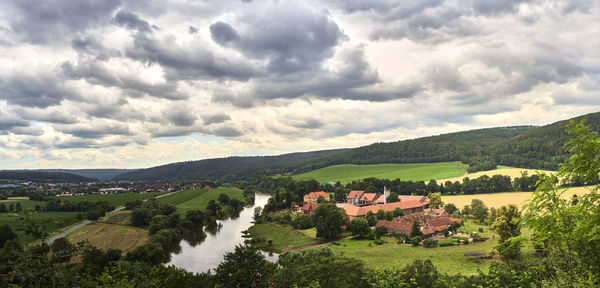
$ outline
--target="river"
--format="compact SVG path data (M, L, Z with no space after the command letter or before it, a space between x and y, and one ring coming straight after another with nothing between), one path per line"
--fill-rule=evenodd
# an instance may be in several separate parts
M215 232L206 231L206 238L198 244L193 247L187 240L182 240L180 243L181 250L171 254L171 261L165 265L173 265L194 273L205 272L210 269L213 270L223 261L225 253L233 251L236 245L244 244L245 238L242 238L242 231L247 230L252 224L254 211L255 207L263 207L267 202L269 195L260 194L256 194L255 199L255 205L246 207L240 212L239 217L222 220L218 221L218 227ZM277 261L278 255L263 252L267 259L273 262Z

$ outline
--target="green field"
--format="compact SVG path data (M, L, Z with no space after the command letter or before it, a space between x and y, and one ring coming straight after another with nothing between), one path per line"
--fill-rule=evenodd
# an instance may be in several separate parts
M93 202L104 201L109 203L109 205L116 207L124 205L128 201L138 200L142 200L148 198L165 194L165 192L161 192L157 193L125 193L115 194L99 195L101 194L79 196L75 196L55 197L55 198L65 202L75 202L88 201Z
M13 203L16 205L17 202L21 204L22 209L35 208L36 205L43 207L45 206L45 202L41 201L37 201L29 200L28 197L10 197L6 200L0 200L0 203L3 203L8 209L11 203Z
M260 249L281 253L283 249L296 247L318 243L318 241L309 237L303 233L297 230L294 230L290 225L282 225L270 223L266 223L262 224L256 224L248 229L252 238L259 240L259 242L254 244L254 246ZM272 245L269 247L268 240L272 240Z
M405 181L411 180L414 181L428 181L432 179L440 179L460 176L466 173L468 165L457 162L426 163L406 164L387 164L365 165L335 165L292 176L296 180L307 180L314 179L320 182L335 182L339 181L343 184L356 180L372 177L383 179L394 179L399 178Z
M46 231L50 233L54 232L60 229L78 222L76 215L80 212L35 212L34 218L42 222L45 227ZM26 242L33 240L33 239L30 235L26 235L23 230L23 226L18 222L16 218L6 216L10 213L0 213L0 225L9 224L11 228L15 231L21 241Z
M206 189L194 189L182 191L168 196L163 197L158 199L159 202L165 204L172 204L177 206L179 212L183 214L187 211L192 210L205 210L207 205L210 200L217 200L220 194L227 194L231 199L235 198L241 201L244 201L243 191L238 189L231 188L219 187L220 188Z
M220 188L209 189L205 189L205 192L198 196L190 200L177 205L178 211L184 213L189 210L205 210L209 201L214 199L216 202L220 194L224 194L228 195L231 199L235 198L241 201L244 201L243 191L238 189L230 188L218 187Z

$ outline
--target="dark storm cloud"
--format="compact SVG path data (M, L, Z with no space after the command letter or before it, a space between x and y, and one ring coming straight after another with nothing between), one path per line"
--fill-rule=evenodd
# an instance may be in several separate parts
M229 115L222 113L218 113L220 114L205 115L201 117L205 126L206 125L221 123L222 123L232 119L231 118Z
M103 46L100 42L100 40L92 36L88 36L84 37L76 37L71 41L71 45L73 49L81 54L94 56L98 60L102 61L107 60L112 57L120 57L121 55L120 51L116 49L111 49Z
M180 107L172 107L164 112L164 115L169 122L177 126L181 126L185 127L193 125L196 122L197 118L189 109L184 106Z
M129 29L136 30L144 32L148 32L151 30L150 25L148 22L142 19L137 15L131 12L122 10L116 14L114 19L116 24L120 26L125 27Z
M93 123L91 124L73 125L62 127L61 132L75 136L81 138L90 138L94 139L101 138L111 135L133 135L127 124L121 123ZM60 125L56 127L61 128Z
M223 126L221 127L215 128L211 130L211 134L221 137L237 137L243 135L244 133L242 130L237 127L231 126Z
M6 16L12 31L25 41L35 43L40 43L56 41L63 41L62 36L81 31L84 31L89 28L109 22L113 12L122 2L118 0L93 0L71 1L49 0L13 0L4 3Z
M61 66L63 72L72 79L84 79L91 84L101 85L107 87L117 87L122 88L127 95L133 97L139 97L147 95L159 98L172 99L185 99L189 96L185 94L177 91L177 82L172 81L162 84L151 84L129 75L120 75L111 71L107 68L95 62L85 62L75 66L69 62L64 62Z
M267 7L257 16L244 15L239 17L237 26L222 22L216 22L210 26L211 35L214 41L221 45L235 49L249 57L268 60L268 69L270 73L285 74L317 69L322 60L330 57L333 53L333 48L346 38L336 23L325 14L311 11L303 7L284 7L284 5L274 5Z
M44 108L60 104L65 99L71 99L80 97L71 89L64 86L64 80L57 77L51 76L51 74L42 74L33 76L29 75L20 75L14 74L9 77L0 79L0 99L6 100L8 103L28 107L37 107Z
M16 127L26 127L30 125L29 121L27 121L17 117L4 114L0 114L0 131L6 130L10 130Z
M175 43L173 38L159 40L152 36L141 33L137 33L134 37L133 47L127 51L127 56L136 60L152 64L156 63L161 65L167 71L166 76L171 79L185 79L189 80L208 79L232 79L244 81L258 74L258 71L249 64L236 62L229 59L217 56L212 52L199 43L194 43L188 46L183 47Z

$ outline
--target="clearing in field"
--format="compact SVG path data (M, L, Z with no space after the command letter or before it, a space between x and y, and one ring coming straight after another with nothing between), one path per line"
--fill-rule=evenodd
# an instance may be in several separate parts
M501 193L473 194L471 195L460 195L442 196L442 201L445 203L451 203L460 209L466 205L470 205L473 198L474 199L480 199L489 207L497 208L504 205L515 204L521 207L529 200L533 192L503 192ZM574 194L581 195L589 193L590 186L586 187L574 187L567 190L563 195L564 198L570 198Z
M457 162L426 163L406 164L386 164L364 165L335 165L292 176L296 180L306 180L315 179L321 183L326 182L335 182L339 181L343 184L356 180L372 177L383 179L394 179L399 178L405 181L409 180L416 181L428 181L432 179L442 179L452 177L457 177L465 174L468 165Z
M80 241L86 240L92 245L103 249L116 248L121 249L125 253L134 249L134 248L143 244L148 240L148 232L144 229L128 226L104 223L93 223L85 226L68 237L71 243L76 243Z

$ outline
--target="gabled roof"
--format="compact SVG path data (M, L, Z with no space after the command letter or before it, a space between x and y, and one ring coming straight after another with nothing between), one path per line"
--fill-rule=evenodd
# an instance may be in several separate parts
M356 197L357 195L360 198L364 192L365 191L359 190L353 190L347 195L347 199L352 199Z
M316 203L307 203L302 206L302 212L305 213L309 212L310 210L314 211L318 208L320 204Z
M377 203L382 203L382 205L385 201L385 195L383 194L379 196L375 201Z
M365 215L369 211L376 213L379 209L383 209L385 211L393 211L397 207L404 210L407 209L423 207L422 203L418 201L407 201L403 202L398 202L390 203L379 205L373 205L358 207L349 205L343 206L346 211L347 215L354 217L360 217Z
M318 199L318 197L324 197L325 199L329 199L330 197L331 196L327 193L323 191L319 191L315 192L311 192L308 194L304 195L304 199Z
M360 198L361 202L362 201L374 202L377 197L377 194L375 193L364 193Z

